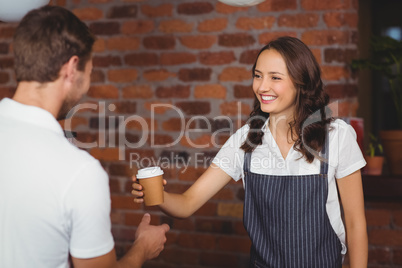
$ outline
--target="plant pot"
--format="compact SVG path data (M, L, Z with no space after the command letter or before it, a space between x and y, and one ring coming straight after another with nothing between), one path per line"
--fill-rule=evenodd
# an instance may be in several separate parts
M364 174L371 175L381 175L382 173L383 165L384 161L384 157L382 156L376 156L372 157L368 156L365 156L365 159L367 163L363 170Z
M393 175L402 175L402 130L390 130L384 131L380 131L381 140L384 150L385 157L391 173Z

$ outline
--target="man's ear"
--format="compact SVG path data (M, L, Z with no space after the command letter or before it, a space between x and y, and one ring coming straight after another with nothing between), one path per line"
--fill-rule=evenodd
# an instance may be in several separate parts
M61 76L67 81L65 82L70 82L74 81L75 76L78 70L77 71L79 60L78 56L72 56L69 60L69 61L65 63L62 67L61 72Z

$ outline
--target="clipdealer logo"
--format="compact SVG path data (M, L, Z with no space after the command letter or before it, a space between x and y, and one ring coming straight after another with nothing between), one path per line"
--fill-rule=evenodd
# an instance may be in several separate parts
M84 142L80 141L74 136L68 137L76 146L83 149L100 148L118 148L120 161L129 161L131 166L143 167L148 165L171 166L183 166L187 167L192 162L193 165L197 163L204 166L211 161L210 157L201 161L201 157L202 153L195 152L193 157L181 158L173 155L168 157L162 155L157 159L147 157L143 157L138 153L128 153L129 159L127 159L126 150L131 149L150 148L156 150L178 146L184 140L187 146L186 150L192 151L193 149L202 150L214 148L219 149L222 145L217 142L219 134L223 134L230 136L245 123L241 109L241 103L238 101L238 110L235 118L221 115L212 118L205 116L198 116L186 117L182 110L176 106L164 103L160 104L152 104L150 108L150 117L143 117L137 114L131 115L110 115L110 112L114 112L117 107L113 104L107 105L105 101L97 103L85 103L76 105L68 114L64 125L66 130L72 130L72 121L77 113L81 111L98 111L97 117L99 118L97 133L98 137L97 141L89 142ZM158 133L156 127L161 120L156 111L162 108L168 111L170 118L178 118L180 122L180 130L173 133L171 136L176 135L171 142L160 144L156 143L156 136ZM325 109L332 113L326 112L327 116L337 117L340 104L336 101L329 104ZM138 133L140 138L134 142L127 140L127 133L134 131L127 127L134 122L139 128L133 132ZM310 116L304 123L304 127L319 121L321 117L319 110ZM194 141L193 135L209 134L209 139L200 144ZM213 123L217 121L225 122L224 127L218 128L214 128ZM312 154L319 157L319 152L314 151L314 149L306 147ZM202 122L203 127L195 127L191 126L196 122ZM277 119L274 124L287 119L282 117ZM249 118L247 122L254 119ZM327 161L321 157L320 160ZM234 146L241 146L241 143Z
M235 120L228 116L219 115L212 118L204 116L199 116L186 117L182 110L176 106L169 104L152 104L150 108L150 119L136 114L132 115L106 115L110 112L114 112L117 107L113 104L108 105L103 101L96 103L85 103L76 105L67 115L64 125L66 130L72 130L72 122L77 113L85 111L98 111L97 116L99 119L97 128L98 137L98 141L88 142L83 142L72 136L68 137L76 146L83 149L100 148L119 148L119 160L126 160L126 150L148 147L153 149L170 148L180 144L183 140L188 147L196 149L220 148L221 146L218 141L218 135L224 133L228 135L232 135L236 129L240 127L242 122L241 103L238 102L239 109ZM158 133L156 126L160 120L156 111L161 108L166 109L169 113L171 118L178 118L180 122L180 130L172 133L173 139L170 143L158 144L156 138ZM127 133L135 131L140 136L139 140L132 142L127 139ZM194 135L210 134L210 138L200 143L195 141ZM213 123L217 121L221 121L225 122L223 128L214 129ZM133 130L128 127L131 123L138 126L138 130ZM202 122L203 127L191 127L198 122Z

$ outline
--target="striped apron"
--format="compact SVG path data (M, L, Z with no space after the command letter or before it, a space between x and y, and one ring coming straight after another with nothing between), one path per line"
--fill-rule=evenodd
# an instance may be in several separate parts
M246 153L244 161L245 202L244 207L244 225L252 241L250 256L250 267L263 268L273 267L278 268L338 268L342 267L341 243L330 223L326 210L326 205L328 193L328 182L327 178L328 166L326 161L321 161L320 174L312 175L285 176L263 175L250 172L251 153ZM324 148L321 155L328 160L328 149ZM328 148L328 135L324 146Z

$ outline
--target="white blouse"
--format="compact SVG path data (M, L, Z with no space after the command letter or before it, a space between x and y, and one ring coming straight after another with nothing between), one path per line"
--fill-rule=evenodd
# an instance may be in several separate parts
M345 237L345 229L342 221L335 179L339 179L351 174L365 166L366 163L356 140L356 133L353 128L342 120L337 119L331 123L331 129L329 135L329 159L328 182L329 192L326 207L331 224L343 245L342 254L346 254ZM318 174L320 171L320 162L316 157L312 163L307 162L300 152L295 151L293 146L289 151L285 159L283 157L268 127L269 118L262 128L264 134L262 144L256 147L252 154L250 166L250 171L254 173L269 175L303 175ZM243 166L244 162L244 152L240 147L246 139L249 129L249 125L245 125L230 137L220 150L212 162L224 171L236 181L244 178Z

